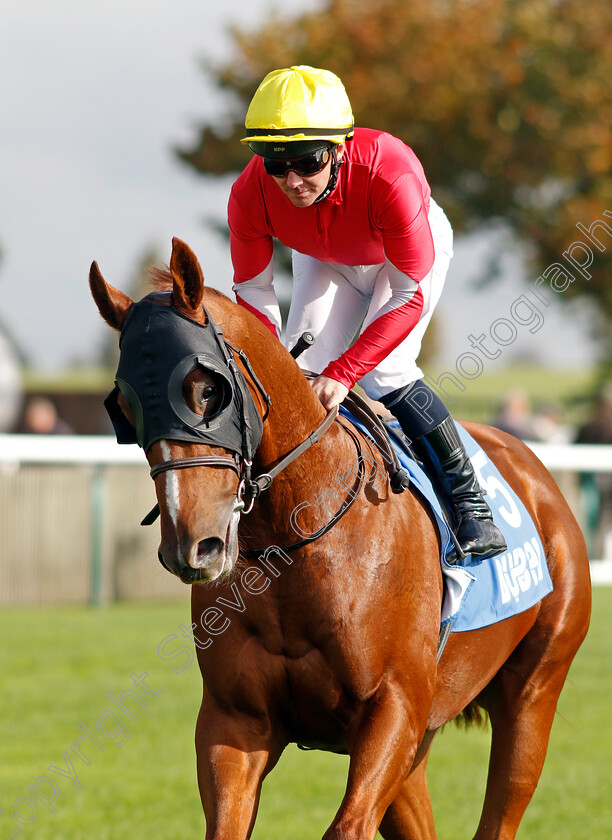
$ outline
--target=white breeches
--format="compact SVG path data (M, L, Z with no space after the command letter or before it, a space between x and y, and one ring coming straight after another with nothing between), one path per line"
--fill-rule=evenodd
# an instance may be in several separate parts
M356 336L372 322L392 296L386 263L368 266L348 266L323 262L293 250L293 291L286 332L286 347L292 347L303 332L310 331L315 338L315 343L298 358L301 368L318 373L350 347ZM417 362L423 337L442 291L453 249L453 235L451 226L441 208L431 199L429 219L435 250L435 259L431 271L419 284L423 293L424 305L421 318L406 338L358 382L367 393L374 400L423 377Z

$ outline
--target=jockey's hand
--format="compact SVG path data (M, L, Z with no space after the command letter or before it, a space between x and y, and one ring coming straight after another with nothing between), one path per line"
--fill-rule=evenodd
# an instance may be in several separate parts
M324 408L329 411L342 402L349 393L349 389L341 383L324 375L320 375L310 382L313 389L320 400Z

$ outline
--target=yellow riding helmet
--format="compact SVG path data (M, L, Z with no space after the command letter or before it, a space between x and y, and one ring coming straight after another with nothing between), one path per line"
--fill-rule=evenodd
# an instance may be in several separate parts
M273 142L286 142L310 140L322 140L338 144L343 142L354 133L354 121L351 106L343 84L337 76L329 71L303 65L271 71L261 82L249 106L245 121L246 135L240 142L247 144L254 141Z

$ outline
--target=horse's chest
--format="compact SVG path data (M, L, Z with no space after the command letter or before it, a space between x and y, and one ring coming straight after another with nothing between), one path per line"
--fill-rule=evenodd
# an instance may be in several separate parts
M278 710L289 732L291 740L307 745L328 745L335 746L343 743L343 734L350 722L358 705L352 691L348 691L326 657L319 650L313 649L307 654L297 658L286 658L284 665L287 680L285 695L279 699Z

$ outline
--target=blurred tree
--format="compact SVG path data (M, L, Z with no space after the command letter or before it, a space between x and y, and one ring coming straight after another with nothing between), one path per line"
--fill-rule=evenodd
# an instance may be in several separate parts
M202 126L193 148L176 150L181 159L203 174L242 170L251 155L240 144L245 110L259 82L270 69L299 63L325 67L338 74L346 86L358 124L386 130L407 141L421 159L437 200L445 209L457 231L468 230L502 219L514 239L525 243L534 273L562 259L562 254L574 240L588 241L575 224L588 227L612 206L612 4L607 0L433 0L429 4L413 0L330 0L324 9L290 19L274 13L259 31L231 30L237 52L231 64L204 67L228 98L228 113L220 124ZM600 335L612 360L609 324L612 320L612 284L607 280L612 263L612 238L600 231L604 252L596 251L588 282L579 274L561 297L565 300L582 295L593 300L601 316Z

